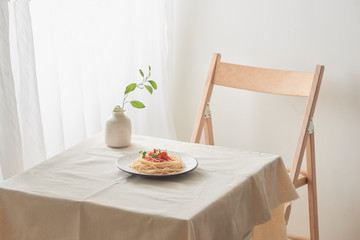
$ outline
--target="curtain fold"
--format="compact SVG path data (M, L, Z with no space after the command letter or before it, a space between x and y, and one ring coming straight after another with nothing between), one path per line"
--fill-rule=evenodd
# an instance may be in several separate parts
M22 149L19 126L14 82L11 68L10 55L9 30L9 22L8 1L2 0L0 2L0 110L1 108L0 115L1 122L0 129L0 140L1 144L0 157L0 164L2 176L3 178L7 178L23 170Z
M0 136L1 148L0 165L3 178L7 178L15 174L33 166L45 159L45 151L39 104L35 69L34 52L29 4L28 0L18 1L5 1L1 0L0 40L0 70L1 78L0 101L1 106L0 117L1 121Z
M27 169L37 164L45 159L45 149L42 124L41 120L35 63L32 25L28 0L18 0L9 2L10 18L10 30L10 38L11 42L10 47L10 53L16 93L17 105L17 109L19 121L24 169Z

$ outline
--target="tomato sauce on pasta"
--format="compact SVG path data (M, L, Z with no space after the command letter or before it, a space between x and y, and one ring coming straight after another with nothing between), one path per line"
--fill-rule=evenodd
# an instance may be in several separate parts
M131 168L140 173L152 175L169 175L177 173L181 171L185 168L185 164L179 157L168 155L167 151L158 149L154 149L154 150L148 153L148 154L144 151L140 151L139 157L132 162L130 166Z

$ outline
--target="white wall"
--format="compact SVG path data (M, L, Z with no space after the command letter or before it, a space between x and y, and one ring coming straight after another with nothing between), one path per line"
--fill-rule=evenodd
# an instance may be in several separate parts
M313 71L316 64L322 64L326 67L314 120L315 128L318 186L320 231L320 239L359 239L360 205L360 133L360 1L356 0L279 0L275 1L263 0L200 0L194 1L176 0L174 7L175 12L174 33L174 77L174 100L173 105L176 119L177 139L189 141L211 57L213 52L222 53L222 61L254 66L301 71ZM251 150L281 154L286 164L291 163L305 105L304 99L253 93L218 87L214 89L211 106L212 111L216 144ZM305 189L300 191L301 199L296 202L289 225L289 232L308 235L307 195Z

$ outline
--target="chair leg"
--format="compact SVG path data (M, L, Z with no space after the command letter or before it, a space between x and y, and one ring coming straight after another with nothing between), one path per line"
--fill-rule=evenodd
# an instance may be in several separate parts
M204 124L204 135L205 143L208 145L214 145L214 141L213 130L211 116L207 118L206 117Z
M309 138L307 142L306 151L307 166L308 188L309 215L310 231L310 240L319 240L319 230L318 217L317 198L316 175L315 164L315 160L314 137L314 133L310 134L309 133Z

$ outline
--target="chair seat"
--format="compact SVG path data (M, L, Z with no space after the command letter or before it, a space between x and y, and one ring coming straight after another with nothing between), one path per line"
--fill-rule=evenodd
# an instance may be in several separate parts
M291 240L310 240L310 238L307 238L295 235L289 234L288 235L288 239Z
M298 188L307 184L308 180L307 175L307 171L305 169L301 169L300 172L297 182L293 185L297 188ZM290 173L290 168L287 168L288 173Z

